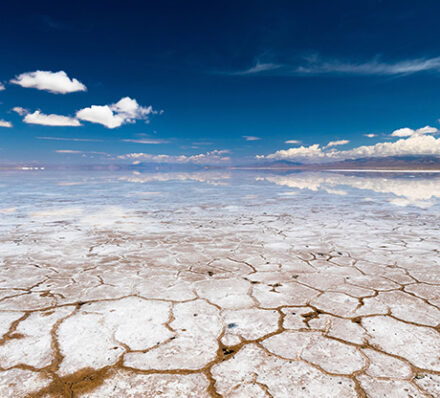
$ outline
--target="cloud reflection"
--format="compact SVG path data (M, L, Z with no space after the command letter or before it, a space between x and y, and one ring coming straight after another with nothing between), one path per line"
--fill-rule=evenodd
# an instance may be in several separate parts
M362 190L366 190L381 194L391 194L395 196L386 199L391 203L400 206L406 206L411 205L423 208L431 207L439 201L440 197L440 177L427 176L412 178L398 176L394 177L388 177L373 175L349 175L333 173L299 173L285 176L268 176L264 179L278 185L296 189L316 191L322 190L332 194L342 195L346 194L344 187L348 187Z

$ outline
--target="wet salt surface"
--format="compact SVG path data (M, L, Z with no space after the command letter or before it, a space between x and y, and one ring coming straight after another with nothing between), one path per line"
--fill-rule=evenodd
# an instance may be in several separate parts
M22 173L0 173L0 397L345 397L438 397L440 393L440 176L427 174L309 173L274 174L215 171L188 173Z

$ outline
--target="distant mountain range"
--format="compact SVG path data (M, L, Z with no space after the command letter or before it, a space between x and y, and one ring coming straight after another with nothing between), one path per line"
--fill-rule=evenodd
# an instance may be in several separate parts
M358 170L440 170L440 157L430 156L391 156L377 158L373 157L354 159L350 159L334 162L306 164L296 162L282 161L278 161L257 163L246 166L241 166L238 168L272 169L275 170L328 170L332 169L341 170L347 169Z
M283 160L279 161L263 161L245 165L241 164L236 166L222 165L206 165L187 163L169 163L143 162L136 164L116 164L112 163L92 164L63 164L59 165L53 164L22 164L4 165L0 164L0 170L76 170L115 171L122 170L148 172L199 171L203 170L238 169L246 169L284 171L293 170L303 171L334 170L430 170L440 171L440 157L430 156L392 156L388 157L372 157L346 160L334 162L306 164L302 163Z

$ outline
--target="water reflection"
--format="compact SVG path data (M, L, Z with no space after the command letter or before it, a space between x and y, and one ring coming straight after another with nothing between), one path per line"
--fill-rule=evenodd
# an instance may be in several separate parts
M347 195L347 189L355 189L369 191L379 194L384 194L387 201L395 205L402 206L412 205L422 208L428 208L438 203L440 198L440 176L427 174L394 174L385 175L374 173L370 174L350 175L340 173L324 172L307 172L305 173L297 173L286 175L272 175L264 177L258 177L257 180L265 180L278 185L301 190L320 191L324 191L330 194L339 195ZM390 193L393 196L385 196Z
M216 185L227 185L226 181L231 178L230 173L224 172L212 172L208 171L206 172L169 172L151 173L143 174L139 172L134 172L133 174L119 177L119 181L125 181L135 183L148 183L156 181L158 182L177 181L192 181Z

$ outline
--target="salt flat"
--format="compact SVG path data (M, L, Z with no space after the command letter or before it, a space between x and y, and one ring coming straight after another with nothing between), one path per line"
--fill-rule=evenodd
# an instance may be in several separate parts
M401 176L332 173L258 174L217 171L189 173L100 173L68 174L44 172L2 173L0 183L0 397L6 397L317 397L440 397L440 177L431 175Z

